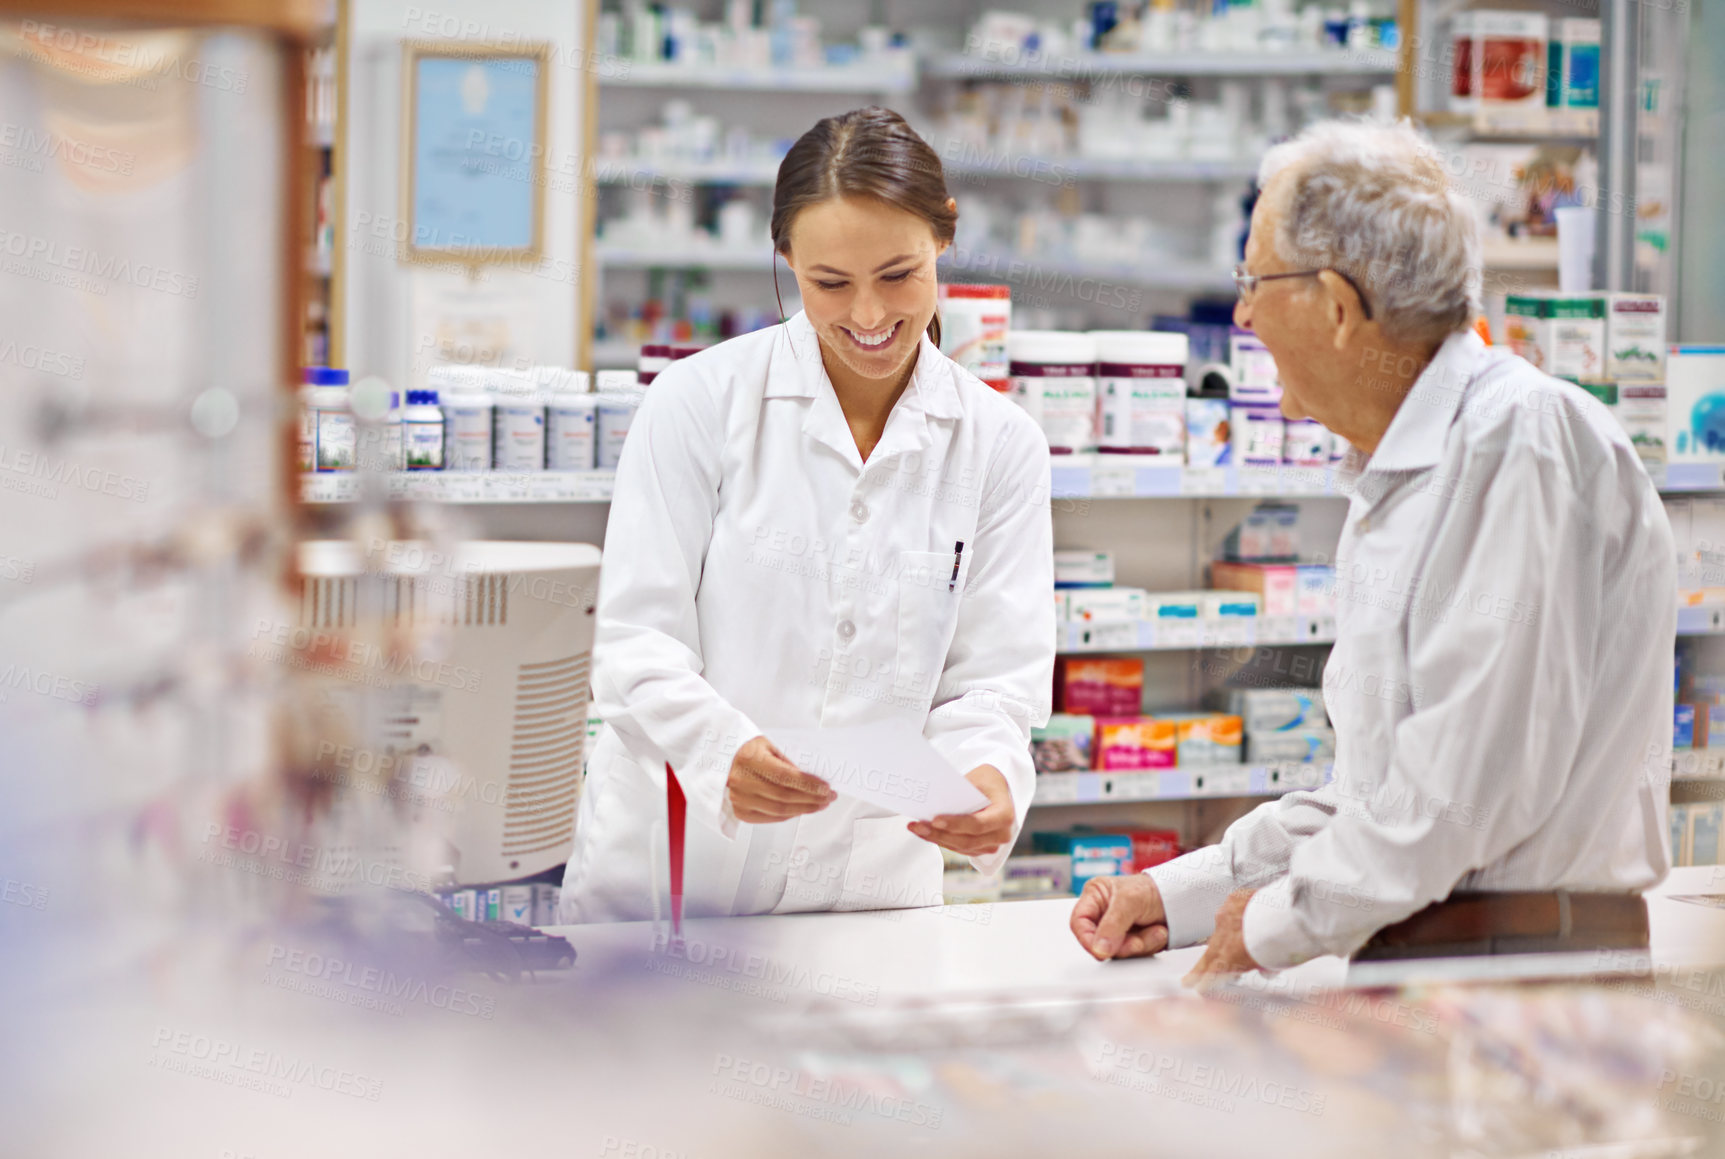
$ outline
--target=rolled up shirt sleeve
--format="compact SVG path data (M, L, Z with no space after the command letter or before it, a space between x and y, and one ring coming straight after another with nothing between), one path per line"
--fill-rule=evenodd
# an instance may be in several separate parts
M1052 517L1049 503L1050 459L1045 438L1028 420L1007 423L986 475L974 546L953 639L947 653L923 735L961 773L987 763L1001 769L1015 806L1014 839L1022 826L1034 792L1035 775L1029 749L1031 728L1045 724L1050 714L1056 641L1053 595ZM980 874L996 874L1011 851L1011 840L993 854L970 859Z
M674 368L661 376L636 415L618 465L605 543L597 618L593 688L595 710L634 756L657 767L669 762L689 799L690 815L731 838L739 824L730 810L726 785L735 751L762 731L743 713L725 700L704 678L695 600L718 503L722 417L707 384Z
M1602 614L1603 542L1565 465L1534 452L1512 453L1491 472L1474 500L1447 503L1406 625L1412 708L1395 726L1390 763L1377 785L1325 786L1336 812L1320 829L1291 849L1285 875L1256 893L1244 913L1244 943L1254 959L1266 968L1286 968L1323 953L1351 954L1377 931L1448 895L1464 874L1500 859L1540 828L1565 790L1594 681L1612 676L1595 672L1591 630Z

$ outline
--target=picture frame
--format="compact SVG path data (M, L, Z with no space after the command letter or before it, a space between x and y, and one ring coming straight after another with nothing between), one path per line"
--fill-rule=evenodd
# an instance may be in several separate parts
M469 44L444 41L403 42L401 142L399 258L405 262L436 265L537 264L544 250L544 202L550 54L549 43Z

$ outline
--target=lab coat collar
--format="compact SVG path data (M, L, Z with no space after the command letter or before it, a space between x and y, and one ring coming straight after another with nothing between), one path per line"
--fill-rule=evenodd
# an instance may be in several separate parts
M1445 340L1398 409L1377 448L1363 464L1364 474L1415 471L1435 466L1441 461L1443 448L1454 419L1485 347L1479 336L1470 330L1454 333Z
M814 400L804 416L802 432L840 454L860 472L864 466L822 361L818 337L803 311L783 323L791 358L772 362L764 397L800 397ZM916 367L911 380L889 416L882 438L869 458L871 462L929 446L932 440L928 419L957 419L963 414L953 365L924 333L921 337Z

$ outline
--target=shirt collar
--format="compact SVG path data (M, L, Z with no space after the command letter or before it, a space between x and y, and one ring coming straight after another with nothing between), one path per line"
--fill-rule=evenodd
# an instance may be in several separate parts
M1414 471L1438 465L1448 433L1484 348L1483 340L1471 330L1452 333L1440 347L1399 407L1377 448L1363 464L1363 473Z
M784 365L774 360L765 391L765 397L815 397L832 391L821 356L818 338L804 311L800 311L784 322L784 333L792 358ZM954 364L942 354L925 332L921 337L916 367L911 381L895 407L908 407L936 418L957 419L962 415Z

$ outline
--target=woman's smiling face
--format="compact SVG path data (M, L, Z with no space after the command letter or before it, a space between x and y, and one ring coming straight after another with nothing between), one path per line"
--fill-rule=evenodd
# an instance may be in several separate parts
M937 241L927 220L870 198L834 198L802 208L789 228L790 247L784 255L799 283L804 309L824 348L854 374L867 380L892 380L912 361L937 306L936 258L947 247Z

